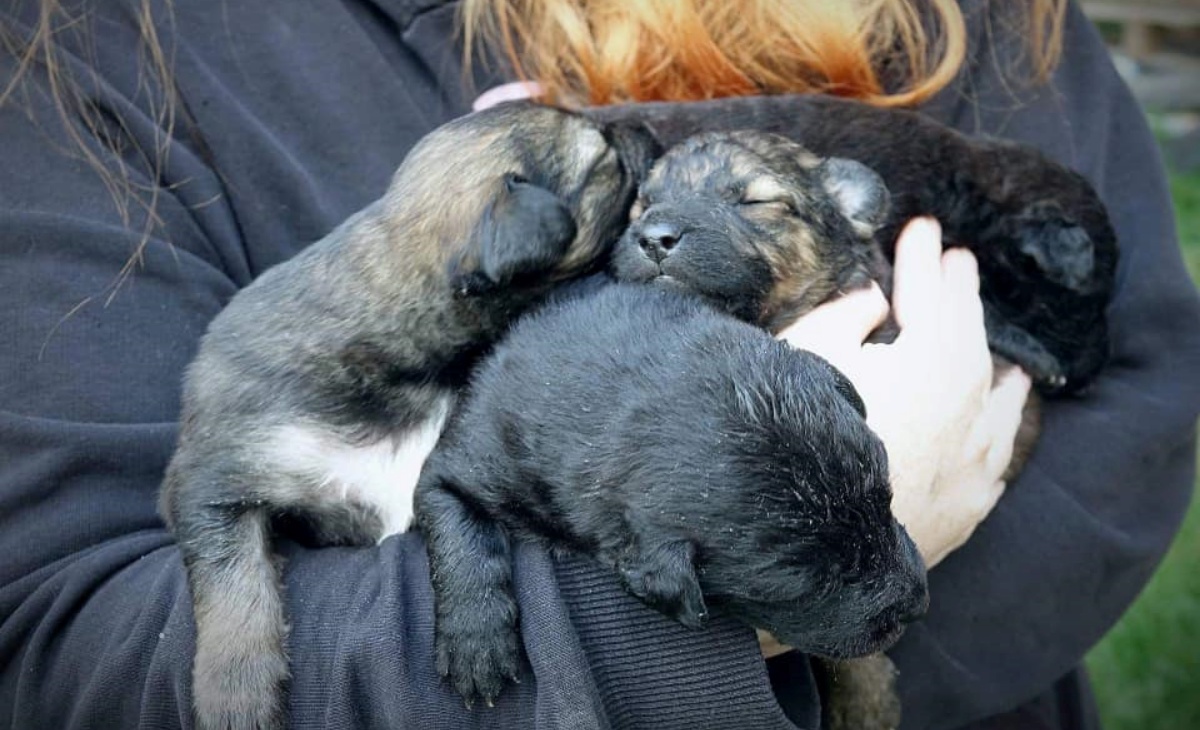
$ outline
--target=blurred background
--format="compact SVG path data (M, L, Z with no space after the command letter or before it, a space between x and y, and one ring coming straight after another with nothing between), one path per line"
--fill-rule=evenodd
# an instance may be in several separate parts
M1106 730L1200 730L1200 499L1193 495L1192 505L1172 549L1147 588L1126 615L1087 659ZM1082 0L1081 4L1109 42L1118 67L1141 102L1158 137L1169 170L1182 251L1194 281L1200 282L1200 0Z

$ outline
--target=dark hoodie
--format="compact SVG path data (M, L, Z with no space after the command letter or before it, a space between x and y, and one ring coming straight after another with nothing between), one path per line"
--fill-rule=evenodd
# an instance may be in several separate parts
M44 69L35 65L0 112L0 587L0 724L14 728L188 728L194 627L182 564L155 508L157 488L176 436L181 376L207 324L236 291L379 196L408 148L437 124L468 111L474 93L504 79L498 74L465 88L454 28L454 4L398 0L262 0L152 4L178 93L171 120L139 54L136 0L83 0L82 21L59 32L60 61L101 124L82 143L156 203L151 237L135 258L146 224L145 206L109 188L59 122ZM924 110L956 128L1029 142L1086 174L1106 199L1124 249L1111 317L1115 356L1089 397L1047 406L1045 434L1032 463L969 543L931 573L932 612L896 648L908 728L948 728L1008 710L1045 690L1078 663L1143 586L1177 527L1189 495L1194 461L1193 429L1200 402L1200 307L1180 260L1161 163L1141 113L1116 75L1096 34L1074 6L1068 16L1063 62L1049 88L1014 85L1024 42L970 1L971 56L958 81ZM424 549L417 535L403 535L370 549L307 549L285 544L293 668L291 710L294 727L778 728L816 727L819 707L804 657L775 661L773 687L751 631L717 620L707 631L685 631L623 594L612 577L581 560L555 562L535 548L521 547L516 572L530 672L492 708L468 711L432 670L431 596ZM37 11L32 0L0 14L5 31L26 34ZM0 80L6 86L19 61L0 54Z

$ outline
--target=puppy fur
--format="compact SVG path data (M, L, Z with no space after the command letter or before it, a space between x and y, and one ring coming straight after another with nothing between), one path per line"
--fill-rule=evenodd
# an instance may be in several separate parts
M615 284L564 298L521 320L480 367L465 398L428 461L416 493L417 524L427 540L435 591L437 667L466 699L492 700L519 670L518 615L511 584L512 540L534 540L589 556L614 569L632 595L687 626L701 626L712 609L766 630L799 649L827 656L856 656L880 650L897 639L904 623L924 613L927 601L924 567L914 545L891 514L886 453L864 421L861 401L849 381L824 360L776 341L764 331L717 312L696 297L650 286Z
M161 512L179 540L193 598L197 635L193 691L197 725L205 729L284 727L288 673L282 588L270 538L281 520L305 525L309 538L321 544L369 544L408 526L417 471L434 444L471 365L519 313L540 300L556 283L587 273L603 260L624 223L624 211L655 150L651 138L632 127L601 124L553 108L511 103L453 121L427 135L408 155L382 198L291 260L269 270L236 296L212 323L186 376L181 436L161 492Z
M845 158L823 158L781 136L755 131L699 134L668 150L652 169L631 212L632 222L613 254L612 269L620 280L648 281L697 294L735 316L777 331L825 300L872 280L890 285L890 262L878 236L893 236L891 196L881 177L862 164ZM880 670L887 658L879 657L866 661L840 663L827 671L832 689L826 721L834 728L892 728L899 720L898 703L890 689L892 673ZM1013 365L1002 356L1013 353L1051 393L1066 386L1065 373L1056 359L1047 370L1039 332L1009 328L992 308L987 323L999 375ZM1026 405L1005 479L1015 478L1031 453L1039 432L1040 399L1033 393ZM953 231L968 231L978 222L961 216L974 214L966 205L946 208L958 213L946 226ZM1057 285L1049 273L1023 269L1018 275L1036 279L1042 293ZM1004 271L981 268L983 294L989 290L987 276L1003 277ZM895 334L894 323L879 335L883 340ZM1072 332L1074 338L1085 341L1093 333ZM1090 319L1074 320L1074 326L1084 326ZM1028 243L1014 239L1009 248ZM1051 298L1043 307L1062 302Z
M1117 241L1102 201L1084 178L1026 145L963 135L917 112L872 107L860 102L819 95L740 98L687 104L657 103L596 108L587 113L600 121L633 120L646 124L664 147L672 147L700 133L750 128L791 138L817 157L857 160L878 174L892 194L888 211L875 232L875 241L890 262L899 228L915 215L930 215L941 221L946 245L968 247L979 261L989 341L994 352L1023 366L1043 394L1069 394L1085 389L1107 361L1109 349L1105 310L1111 297L1118 257ZM875 273L889 292L887 271Z

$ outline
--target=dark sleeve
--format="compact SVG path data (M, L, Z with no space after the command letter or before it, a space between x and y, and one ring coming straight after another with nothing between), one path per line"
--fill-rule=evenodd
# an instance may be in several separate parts
M41 68L34 66L0 116L0 726L26 729L190 727L190 671L195 639L191 603L178 551L156 513L156 491L176 438L181 376L209 320L251 276L253 243L243 235L255 204L270 211L278 193L265 187L256 198L208 165L208 157L180 127L173 137L135 89L135 78L111 82L64 54L85 103L102 111L100 132L79 131L84 148L131 185L96 172L59 122ZM469 712L433 672L431 593L424 549L416 535L403 535L369 549L309 549L285 545L293 679L291 714L295 728L424 728L477 726L554 728L661 727L790 727L776 704L752 633L721 621L705 632L688 632L622 594L608 575L581 561L554 563L539 550L522 547L515 572L530 666L521 685L506 690L496 708ZM133 39L107 27L96 56L132 54ZM251 159L244 164L273 172L277 190L286 189L288 167ZM214 139L253 152L251 119L240 138ZM196 48L179 50L180 70L198 65ZM0 54L0 80L7 86L16 61ZM195 114L216 115L217 100L203 109L192 96ZM144 203L153 195L157 223L149 222ZM106 134L120 156L97 143ZM179 82L199 83L199 71ZM314 62L305 83L322 68Z
M1023 87L997 71L1014 60L1021 39L996 35L1001 25L974 16L974 64L961 83L928 110L968 132L1007 137L1036 145L1089 177L1108 205L1121 245L1117 293L1109 311L1113 349L1112 362L1086 396L1046 406L1044 432L1031 462L969 542L930 573L931 613L911 628L892 654L899 668L906 730L950 728L1009 709L1041 692L1076 665L1124 611L1149 578L1178 527L1190 495L1195 461L1194 429L1200 405L1200 307L1178 250L1169 195L1160 157L1139 107L1115 72L1096 32L1073 3L1067 21L1064 56L1050 89Z

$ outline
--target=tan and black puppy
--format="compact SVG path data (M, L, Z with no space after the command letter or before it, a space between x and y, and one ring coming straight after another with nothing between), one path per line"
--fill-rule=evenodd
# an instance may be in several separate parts
M538 302L557 283L587 273L603 261L626 220L627 208L654 152L652 139L634 128L600 124L553 108L514 103L461 118L430 132L408 155L382 198L291 260L268 271L234 298L211 324L185 380L181 436L162 489L161 511L177 537L190 581L197 631L193 692L199 728L282 728L288 672L282 585L272 552L272 529L279 517L303 524L320 544L370 544L409 526L415 480L473 363L519 313Z
M651 170L630 213L631 223L613 254L612 268L619 280L652 281L673 285L698 295L739 318L776 332L839 292L850 290L887 276L888 265L873 237L888 213L889 194L880 177L866 166L847 159L818 157L796 143L780 136L752 131L700 134L667 151Z

